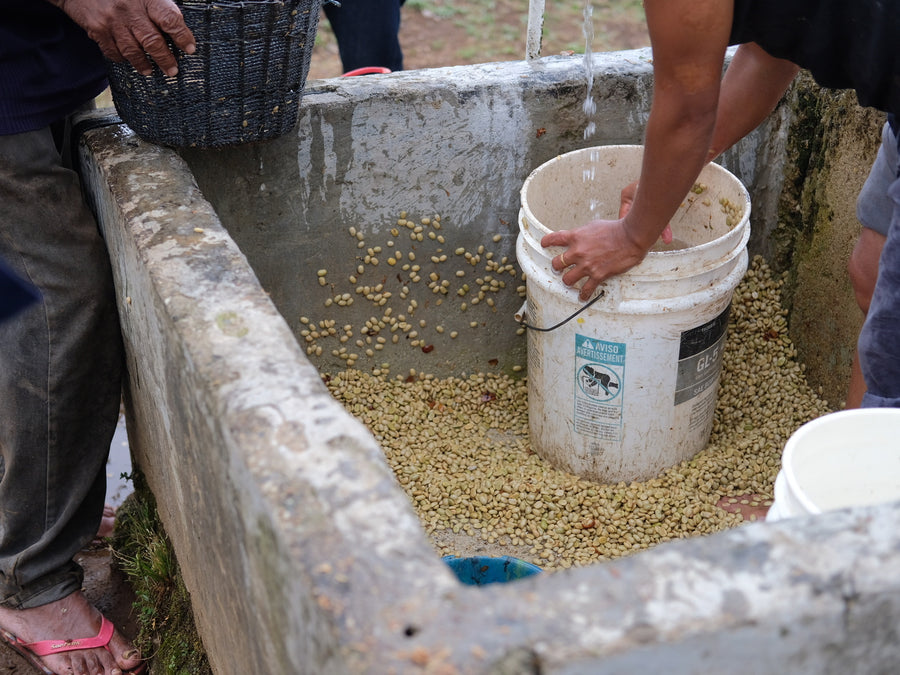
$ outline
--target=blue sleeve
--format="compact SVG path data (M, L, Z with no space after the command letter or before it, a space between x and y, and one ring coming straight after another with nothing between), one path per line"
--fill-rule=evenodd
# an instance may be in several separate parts
M37 301L40 297L39 293L35 287L21 279L0 260L0 321L9 318L29 305Z

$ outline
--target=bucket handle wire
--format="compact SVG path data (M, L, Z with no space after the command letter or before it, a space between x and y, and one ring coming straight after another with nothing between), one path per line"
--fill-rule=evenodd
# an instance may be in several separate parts
M601 289L597 295L569 316L553 326L549 327L539 327L528 324L524 319L526 314L525 307L527 307L527 302L523 305L523 309L518 314L523 318L516 317L518 324L528 329L541 332L549 332L559 328L578 316L605 295L605 291Z

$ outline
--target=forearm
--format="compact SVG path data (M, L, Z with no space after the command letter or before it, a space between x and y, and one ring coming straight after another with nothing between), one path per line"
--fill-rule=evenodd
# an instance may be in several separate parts
M716 126L708 157L710 161L732 146L759 126L773 110L798 72L800 67L788 61L772 57L755 43L740 45L733 58L722 82Z
M706 162L716 120L717 87L713 86L702 91L688 94L678 91L655 91L653 110L647 124L644 156L638 190L632 207L626 217L625 226L630 238L644 250L648 250L656 241L684 199Z
M626 215L624 225L628 238L646 252L658 238L681 203L705 163L713 137L722 78L722 71L732 17L730 4L721 0L645 0L645 10L654 58L654 84L653 101L645 139L645 151L639 184L633 205Z
M562 281L571 287L586 278L578 295L586 301L605 279L628 270L640 262L666 227L703 167L713 138L723 65L732 19L732 5L724 0L645 0L644 4L654 61L654 99L647 127L641 176L631 208L618 220L595 220L575 229L551 232L540 240L544 247L560 246L566 248L565 253L553 258L553 268L563 273Z

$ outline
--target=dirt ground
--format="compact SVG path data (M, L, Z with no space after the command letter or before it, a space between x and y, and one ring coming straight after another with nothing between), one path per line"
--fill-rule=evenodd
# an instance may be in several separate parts
M528 2L524 0L408 0L401 13L400 43L404 53L404 66L406 70L525 59ZM591 50L595 52L636 48L650 45L639 2L628 0L594 0L591 25L594 33ZM541 54L546 56L564 53L584 53L586 41L584 31L584 2L580 0L562 0L546 4ZM340 76L342 72L336 41L323 14L311 63L309 78L315 79Z

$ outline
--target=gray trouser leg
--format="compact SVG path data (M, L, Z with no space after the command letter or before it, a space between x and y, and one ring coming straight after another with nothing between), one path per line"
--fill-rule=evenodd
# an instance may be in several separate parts
M879 264L879 274L872 300L858 343L860 362L867 388L862 401L862 407L900 407L900 179L896 179L887 192L896 205Z
M119 410L123 356L109 258L91 212L84 205L77 174L65 167L50 128L0 138L0 256L20 276L39 288L43 300L0 325L0 456L3 466L0 481L0 605L25 609L55 601L80 588L83 573L72 557L97 533L105 496L105 465Z

